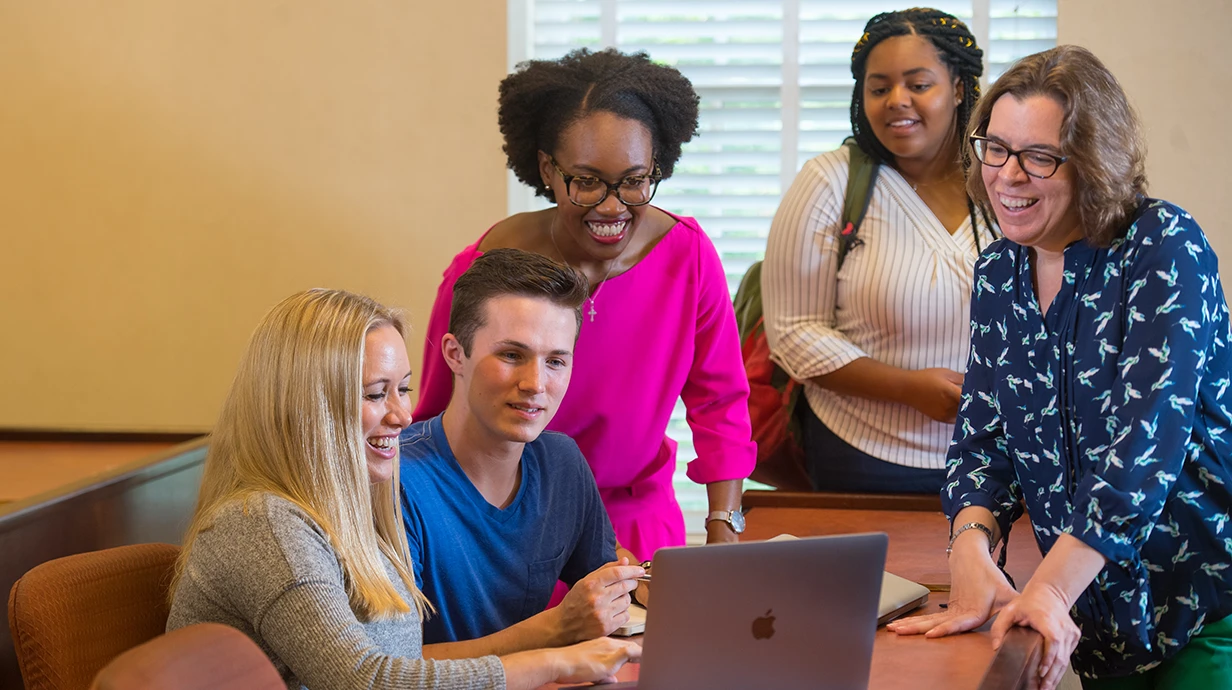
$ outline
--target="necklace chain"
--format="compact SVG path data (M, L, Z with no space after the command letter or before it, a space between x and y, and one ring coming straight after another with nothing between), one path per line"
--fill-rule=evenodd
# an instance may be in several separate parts
M614 259L610 261L607 272L602 280L598 283L593 293L588 296L588 309L587 314L591 322L594 322L597 313L595 305L597 297L623 254L623 249L621 253ZM564 263L572 270L578 270L573 268L556 241L554 232L555 224L550 225L550 237L556 251Z
M920 188L937 187L962 177L961 170L957 175L950 173L939 179L917 182L913 181L907 174L900 172L900 176L905 180L914 191L918 192Z

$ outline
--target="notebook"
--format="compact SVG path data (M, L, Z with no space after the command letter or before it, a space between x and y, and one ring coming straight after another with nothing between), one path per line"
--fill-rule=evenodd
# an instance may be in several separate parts
M878 625L883 625L925 604L928 600L929 590L925 587L915 582L898 576L888 572L883 572L878 611Z
M653 574L653 605L647 616L639 681L604 687L649 690L748 690L752 688L816 688L827 690L865 688L868 682L888 537L881 533L662 549L656 553Z
M643 607L637 604L631 604L628 609L631 619L611 634L615 636L630 636L640 634L644 631L647 614L647 610Z

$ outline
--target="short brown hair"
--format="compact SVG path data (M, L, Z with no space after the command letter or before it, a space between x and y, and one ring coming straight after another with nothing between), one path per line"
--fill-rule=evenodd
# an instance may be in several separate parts
M449 331L460 343L466 356L470 356L475 334L485 323L485 304L493 298L505 295L514 295L543 298L558 306L573 310L579 331L581 326L581 308L589 293L589 281L570 267L559 263L542 255L513 248L492 249L481 255L455 283L450 314Z
M1078 46L1064 45L1020 59L992 85L978 104L969 134L982 134L986 131L992 108L1000 97L1010 94L1019 100L1038 95L1054 98L1064 111L1060 135L1060 149L1076 172L1076 201L1085 239L1092 244L1106 247L1126 230L1130 220L1146 191L1145 150L1140 123L1120 84L1100 60L1088 50ZM973 163L967 182L968 193L982 205L991 206L982 178L982 162L968 150ZM971 147L969 136L964 146Z

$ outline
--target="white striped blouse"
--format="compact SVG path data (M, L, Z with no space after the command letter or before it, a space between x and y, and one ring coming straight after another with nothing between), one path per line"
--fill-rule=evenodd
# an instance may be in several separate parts
M830 373L863 356L910 371L940 366L963 373L969 349L969 312L976 247L969 218L951 235L898 172L883 164L858 236L861 243L850 249L841 270L836 270L839 224L848 176L848 152L842 148L807 161L782 201L771 225L762 277L766 333L774 360L796 380L804 381L806 398L817 418L843 440L867 454L898 465L941 470L954 428L905 405L836 394L806 380ZM980 247L987 247L993 237L981 224Z

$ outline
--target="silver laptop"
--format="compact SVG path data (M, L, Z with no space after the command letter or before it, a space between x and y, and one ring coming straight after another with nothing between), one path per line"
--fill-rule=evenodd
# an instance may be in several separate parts
M752 688L815 688L825 690L864 689L868 683L888 537L881 533L662 549L655 555L653 601L647 620L638 682L604 686L645 690L748 690Z
M878 624L883 625L925 604L928 599L929 589L917 583L895 575L887 571L882 578L878 612ZM790 534L781 534L768 541L795 540L800 538Z

